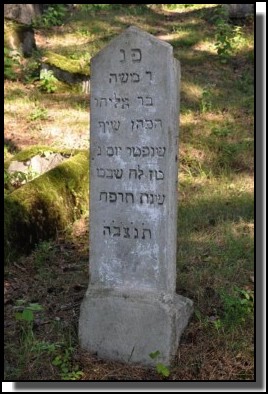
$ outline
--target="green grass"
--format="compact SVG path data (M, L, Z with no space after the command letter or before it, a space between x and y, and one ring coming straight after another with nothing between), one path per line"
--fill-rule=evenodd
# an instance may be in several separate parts
M179 154L179 196L178 207L177 292L193 299L195 308L194 316L182 337L177 360L170 370L170 380L248 380L254 378L253 318L254 304L254 285L252 280L254 269L254 66L253 20L249 18L237 28L233 25L229 26L234 38L230 52L224 64L216 51L217 27L215 22L219 17L219 5L79 5L60 28L51 28L40 32L49 43L49 51L81 63L83 67L89 66L90 59L112 39L130 25L135 25L171 44L176 58L181 61L181 87ZM67 308L78 294L80 304L84 293L73 289L72 284L87 286L88 241L78 236L67 242L65 233L61 233L60 241L41 244L25 262L20 279L21 290L16 290L17 299L22 298L42 304L45 296L43 316L50 322L34 329L32 344L26 346L19 321L14 322L11 304L7 308L7 320L10 324L6 340L7 358L11 368L5 378L30 379L63 379L68 376L91 380L100 379L138 379L153 380L160 377L149 371L107 362L103 363L79 353L76 327L79 311ZM49 94L39 92L37 80L30 85L20 81L5 81L5 159L9 160L15 152L24 147L19 138L26 134L29 145L47 145L47 139L51 134L52 146L73 148L77 140L86 137L83 147L88 148L89 97L63 84L56 92ZM9 266L10 274L6 277L11 281L19 272ZM46 41L41 41L41 52L48 50ZM28 286L28 278L33 278L33 286ZM23 355L16 360L18 348ZM66 312L59 307L67 305ZM83 377L75 374L83 371ZM67 143L65 136L71 136ZM77 263L79 270L73 268Z

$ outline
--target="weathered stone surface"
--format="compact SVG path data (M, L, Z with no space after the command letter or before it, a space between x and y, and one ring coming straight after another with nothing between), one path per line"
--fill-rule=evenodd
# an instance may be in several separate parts
M81 347L89 349L100 357L128 362L138 362L149 365L161 362L168 365L176 353L181 333L185 328L192 311L192 302L187 298L177 295L173 297L153 292L130 291L122 291L118 289L105 289L92 286L88 289L83 305L80 318L84 322L80 326ZM150 358L149 354L158 350L160 354L156 361Z
M163 360L168 364L175 353L181 333L188 321L192 308L192 302L175 295L176 277L176 244L178 157L178 123L180 67L178 61L174 59L172 46L134 27L130 27L95 56L91 64L91 147L90 264L91 280L88 291L81 308L80 327L80 337L82 346L104 357L148 364L154 364L148 353L161 349Z
M34 32L31 26L21 24L14 22L8 21L7 23L5 20L5 25L4 32L5 36L4 41L6 47L11 49L20 53L24 56L27 57L31 56L33 52L36 48L36 45L34 36Z
M40 4L4 4L4 17L7 18L11 19L24 24L31 24L33 19L41 15L42 11L42 5Z
M18 171L22 172L27 173L31 172L37 176L42 174L47 171L55 167L67 158L59 153L55 153L51 152L43 156L37 155L31 158L25 162L16 161L12 161L8 169L9 172L14 172Z

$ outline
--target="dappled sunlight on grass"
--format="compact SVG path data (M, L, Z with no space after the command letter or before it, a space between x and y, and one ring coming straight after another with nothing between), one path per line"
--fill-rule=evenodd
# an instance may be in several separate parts
M52 36L49 40L49 47L45 46L47 50L50 47L59 47L57 46L67 47L70 52L71 46L73 46L77 45L77 32L76 34L72 33L64 33L64 35L61 33ZM79 39L79 45L86 45L90 36L89 34L89 37L80 36Z
M254 223L252 222L246 222L242 220L238 223L236 223L232 226L231 230L232 234L235 238L240 238L241 236L245 236L250 238L252 241L254 238Z
M254 378L253 319L246 314L243 320L232 321L232 332L224 324L223 317L226 312L222 291L228 301L235 293L235 288L254 293L254 52L254 21L247 19L239 24L233 48L226 62L222 63L215 46L217 30L216 21L219 16L220 4L168 5L124 5L107 6L101 9L94 5L89 5L84 10L77 6L62 25L36 31L39 63L45 49L89 65L91 57L129 26L134 25L172 45L174 56L181 62L180 115L178 158L178 175L177 292L194 300L195 313L183 336L171 377L180 380L217 379L242 380ZM7 374L25 378L58 378L57 372L51 369L52 356L42 350L38 355L31 349L21 359L24 363L22 371L18 368L17 345L20 338L19 326L14 319L13 300L23 298L42 303L45 308L45 322L35 329L36 338L54 346L61 338L63 351L71 345L76 349L74 363L79 361L85 377L93 380L107 376L117 379L122 370L124 378L156 378L152 372L118 364L83 355L79 349L76 328L80 304L88 283L88 212L85 223L75 228L76 238L71 240L65 232L59 232L56 243L48 243L43 254L38 250L26 259L17 260L6 277L11 284L8 304L8 362L14 369ZM80 87L59 83L54 93L41 92L38 80L32 79L25 62L25 82L5 80L5 158L10 159L16 151L32 145L76 149L89 148L89 95L81 93ZM63 337L67 328L76 331L66 341ZM28 287L29 277L34 279L33 286ZM75 301L75 309L67 307ZM21 286L16 287L17 277ZM36 79L40 70L36 68Z
M197 102L200 100L202 93L202 87L191 81L183 81L182 79L181 88L182 95L186 95L187 99L191 100L192 101Z
M212 42L207 40L204 40L197 43L197 44L193 46L193 50L202 52L203 51L204 51L213 55L216 55L217 53L215 46Z

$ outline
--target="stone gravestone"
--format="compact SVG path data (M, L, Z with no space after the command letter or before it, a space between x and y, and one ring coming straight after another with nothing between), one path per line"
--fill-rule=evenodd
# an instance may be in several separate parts
M103 358L154 365L156 361L149 357L150 352L160 351L157 361L169 364L176 353L180 336L187 324L193 308L192 301L175 293L176 279L176 269L178 150L178 124L180 69L179 62L173 58L172 46L135 27L130 27L92 59L91 68L91 132L90 239L90 284L82 304L79 326L81 346Z

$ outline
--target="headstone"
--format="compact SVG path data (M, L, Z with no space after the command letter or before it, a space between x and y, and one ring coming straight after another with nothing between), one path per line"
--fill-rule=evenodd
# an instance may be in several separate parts
M42 12L42 5L40 4L4 4L4 17L7 18L11 19L24 24L31 24L33 20L34 19L40 16Z
M244 18L254 13L254 4L223 4L223 5L226 9L229 17L232 18Z
M150 353L159 351L157 361L169 364L176 353L180 336L187 324L193 308L192 301L175 293L176 280L177 200L178 161L178 127L180 70L179 62L173 58L172 46L135 27L130 27L96 55L91 61L91 119L90 158L91 162L90 177L90 283L81 307L79 330L81 346L103 358L153 365L157 362L150 357Z

